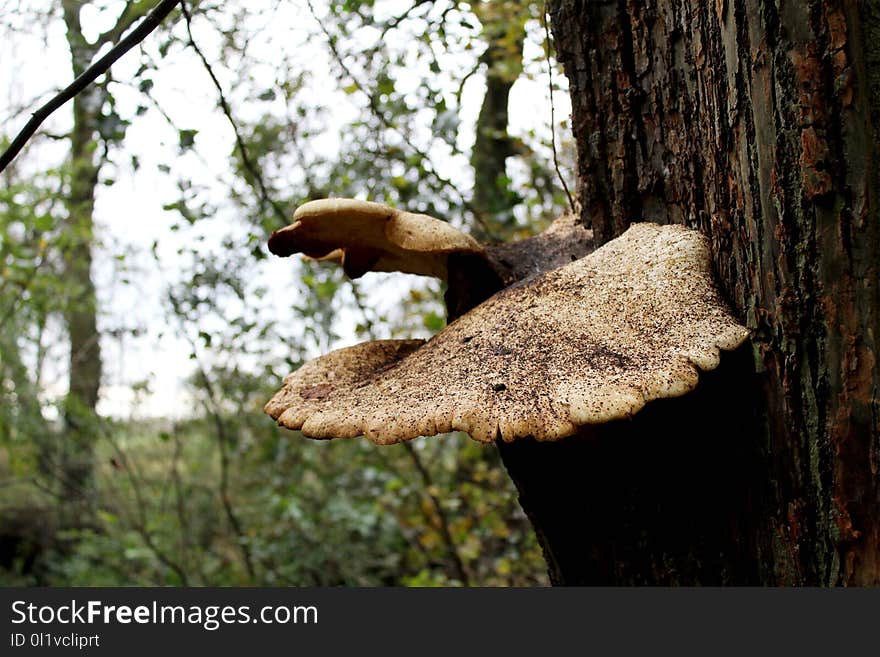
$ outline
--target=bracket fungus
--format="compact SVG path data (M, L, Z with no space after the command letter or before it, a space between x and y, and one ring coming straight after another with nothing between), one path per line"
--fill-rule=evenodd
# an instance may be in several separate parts
M316 259L339 262L351 278L358 278L368 271L401 272L447 278L447 260L450 254L484 254L484 249L477 241L445 222L429 216L394 209L378 203L348 199L323 199L305 203L295 211L293 224L274 232L269 241L269 249L274 255L286 256L299 252Z
M377 203L348 199L323 199L305 203L296 210L292 224L273 233L269 240L269 250L280 257L301 253L307 258L338 263L350 278L358 278L368 271L408 273L436 277L449 283L445 298L449 319L455 319L513 282L582 257L592 249L592 233L577 223L572 215L563 215L540 235L506 244L481 244L446 222L427 215L405 212Z
M507 253L509 260L536 251L555 268L535 275L520 263L510 263L508 279L521 278L456 319L430 340L394 340L367 342L319 357L287 377L281 390L266 404L265 411L281 425L318 439L347 438L364 435L377 444L387 444L459 429L478 441L513 440L530 436L544 441L561 439L576 433L580 427L632 416L649 400L682 395L697 386L698 370L712 370L719 364L719 350L732 350L746 340L748 332L731 317L712 279L708 240L697 231L674 225L634 224L622 235L589 254L562 265L566 250L552 247L552 240L577 229L571 221L557 225L546 240ZM351 214L346 220L357 240L339 237L328 243L309 227L315 211L328 208L310 203L297 212L298 223L273 235L275 253L291 251L290 235L301 241L291 250L322 256L341 246L347 253L359 243L375 246L380 261L420 273L447 274L430 251L423 268L407 260L417 251L400 245L424 244L416 225L406 241L389 236L388 223L408 213L387 214L371 203L358 217L375 225L377 215L385 216L385 238L376 238L376 227L363 228ZM449 244L463 245L478 252L467 239L449 239ZM433 231L434 219L428 218L429 234L448 236L449 231ZM561 242L572 244L570 235Z

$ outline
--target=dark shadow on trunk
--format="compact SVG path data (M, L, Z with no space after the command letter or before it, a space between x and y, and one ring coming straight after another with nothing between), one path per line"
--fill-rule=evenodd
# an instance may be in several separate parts
M688 585L758 584L764 582L760 569L763 546L755 543L756 525L767 524L760 514L767 491L763 479L765 454L756 429L755 378L749 346L725 355L718 370L702 374L698 389L683 397L652 402L631 419L591 428L569 439L544 444L531 440L499 445L502 458L519 491L521 504L533 523L545 553L554 585L626 585L633 584Z

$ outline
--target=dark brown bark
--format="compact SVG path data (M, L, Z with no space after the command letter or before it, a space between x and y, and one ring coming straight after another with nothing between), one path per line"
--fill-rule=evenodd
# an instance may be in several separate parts
M770 577L760 546L753 539L763 519L756 511L770 494L759 473L763 455L754 429L756 393L748 384L752 374L748 348L726 355L720 368L704 375L699 388L685 397L652 402L630 420L616 421L558 442L544 443L529 440L499 445L502 458L520 493L520 501L535 528L554 584L577 585L687 585L758 584Z
M633 220L684 223L709 235L719 282L739 317L752 331L751 349L727 359L717 373L705 375L699 393L650 405L634 421L601 430L591 444L515 445L502 452L546 548L557 583L692 583L848 585L880 585L880 377L876 342L880 333L880 215L878 211L880 94L880 2L820 0L615 1L559 0L549 3L557 50L570 82L584 222L593 227L599 245L621 233ZM544 488L558 484L557 465L582 483L563 492L583 494L566 530ZM570 541L584 527L589 534Z

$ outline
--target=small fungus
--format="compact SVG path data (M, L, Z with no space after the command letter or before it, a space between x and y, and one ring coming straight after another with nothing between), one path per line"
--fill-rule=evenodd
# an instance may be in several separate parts
M438 277L445 280L447 276L447 261L450 254L473 254L482 256L485 250L477 241L446 222L427 215L397 210L378 203L347 199L323 199L305 203L295 211L293 224L274 232L269 241L269 249L273 254L283 256L300 253L315 259L339 262L350 277L358 278L368 271L390 272L395 271Z
M427 215L402 211L377 203L348 199L322 199L308 202L296 209L293 224L273 232L269 240L269 251L282 257L300 253L314 260L334 262L341 265L349 277L358 278L368 271L413 273L448 280L454 274L466 279L483 278L483 283L494 291L513 282L582 257L592 249L592 233L576 222L572 214L563 215L539 235L510 243L482 245L447 222Z

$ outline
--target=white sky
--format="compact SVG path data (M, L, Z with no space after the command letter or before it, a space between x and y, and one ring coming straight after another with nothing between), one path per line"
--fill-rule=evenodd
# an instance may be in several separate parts
M193 372L189 346L169 324L162 300L168 284L178 280L182 262L176 251L195 231L171 232L180 215L162 209L163 204L178 199L174 177L160 172L157 165L172 160L177 150L177 135L157 112L151 110L132 122L122 146L112 156L118 166L106 167L103 174L114 179L114 185L99 187L95 215L100 245L94 273L99 292L102 330L141 327L144 335L103 338L104 374L100 412L116 416L183 416L191 406L183 382ZM237 229L235 210L224 198L233 178L227 164L233 145L233 131L216 105L217 93L190 49L163 60L151 93L180 128L197 128L196 150L176 159L173 166L210 190L219 208L215 217L196 226L205 236L204 249L218 249L215 234ZM70 81L69 60L63 26L57 20L45 31L29 22L25 10L47 6L47 0L0 0L0 23L6 23L0 43L0 130L11 138L26 121L27 112L13 116L17 108L37 106ZM319 30L302 1L280 2L252 43L252 54L270 63L280 50L288 54L303 49L305 64L326 78L328 70L335 82L337 75L324 50L303 44ZM510 105L511 134L548 134L550 111L545 68L536 70L534 79L520 79L513 88ZM392 312L413 285L433 284L409 275L367 275L362 286L370 306ZM288 259L271 258L254 269L254 281L270 286L270 296L262 311L285 313L271 298L285 298L284 289L294 278L296 266ZM469 150L484 88L482 76L476 75L466 84L461 111L460 147ZM65 394L64 351L59 346L52 353L43 377L47 400ZM17 165L24 174L56 161L63 153L57 144L41 142L23 155ZM142 97L136 90L117 83L113 89L121 116L131 116ZM460 161L435 160L439 171L467 189L470 173ZM121 3L109 0L98 5L113 8L114 12L84 12L84 24L98 31L105 29ZM130 80L140 61L137 47L113 66L114 80ZM193 25L197 41L209 58L219 52L214 34L196 21ZM319 93L335 93L332 103L340 119L351 117L356 110L343 92L323 89ZM58 111L44 127L51 132L62 133L70 123L69 105ZM215 68L228 96L239 102L233 75L217 62ZM355 341L353 327L358 318L350 312L341 317L343 341L338 346ZM570 111L567 94L559 91L554 97L557 120L566 120ZM125 252L130 285L116 285L123 274L116 256ZM150 393L135 400L131 384L148 379ZM320 137L323 150L333 150L339 137L330 130ZM160 265L148 254L152 242L159 241ZM528 43L526 57L536 59L538 44ZM389 13L397 13L407 2L388 3ZM131 154L139 157L141 167L135 172L129 164ZM256 73L267 75L267 88L274 73L269 65ZM450 78L455 79L457 62L450 61ZM564 84L564 78L555 72L555 82ZM322 0L315 1L316 10L322 13Z

